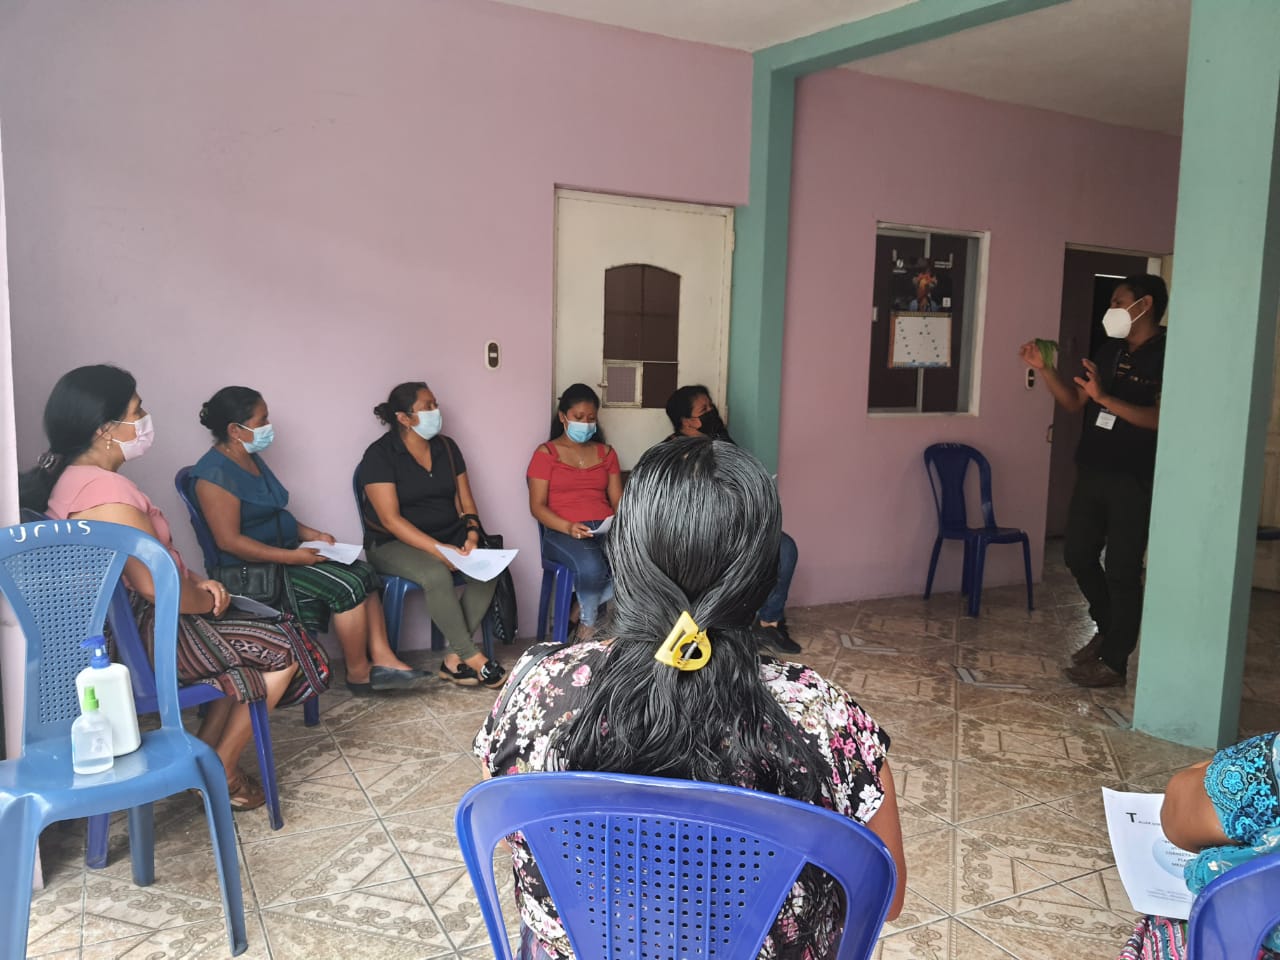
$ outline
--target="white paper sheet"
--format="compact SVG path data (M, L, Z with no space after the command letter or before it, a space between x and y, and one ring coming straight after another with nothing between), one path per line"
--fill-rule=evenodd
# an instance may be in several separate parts
M440 550L458 570L480 581L490 581L502 573L511 563L518 553L518 549L476 549L465 555L450 547L442 546Z
M612 514L598 525L593 532L593 535L600 535L608 532L613 523L614 517Z
M248 597L232 594L230 607L234 608L247 613L259 616L270 617L279 616L281 611L266 604Z
M328 559L345 564L353 563L358 559L363 548L358 545L338 542L333 544L317 540L312 540L299 543L300 548L311 548L317 550L320 554Z
M1182 868L1195 855L1173 845L1164 835L1159 819L1164 794L1127 793L1102 788L1109 835L1121 881L1135 912L1184 920L1188 918L1194 897L1186 886Z

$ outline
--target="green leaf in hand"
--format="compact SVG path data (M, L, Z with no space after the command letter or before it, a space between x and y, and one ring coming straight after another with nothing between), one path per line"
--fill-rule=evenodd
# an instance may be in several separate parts
M1059 347L1057 341L1037 338L1035 342L1040 352L1043 361L1046 368L1054 368Z

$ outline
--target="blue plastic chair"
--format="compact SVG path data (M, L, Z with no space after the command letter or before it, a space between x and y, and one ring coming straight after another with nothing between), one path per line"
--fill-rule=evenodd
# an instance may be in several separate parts
M539 523L539 542L543 574L539 602L536 638L539 642L545 640L549 607L552 607L553 641L560 643L567 642L571 607L574 590L574 575L572 569L547 557L544 549L545 528Z
M220 551L199 507L194 488L194 482L190 476L191 465L179 469L174 478L174 486L187 511L194 532L202 552L206 571L210 570L219 564ZM318 725L320 717L319 695L304 700L304 725L310 727ZM258 736L258 722L255 714L254 724L255 741L259 746L259 759L262 760L262 738ZM275 822L279 817L278 803L272 812L273 830L281 827ZM264 791L268 790L264 771ZM268 741L266 750L270 753L270 745ZM274 764L271 777L274 783ZM264 707L264 729L266 715ZM268 804L272 796L268 793ZM186 707L192 704L184 703Z
M398 650L400 633L403 620L406 596L422 588L416 582L393 575L381 575L384 587L383 604L388 633L389 644L393 650ZM368 544L368 533L364 508L363 490L359 480L358 465L352 476L352 486L364 542ZM487 615L482 624L482 646L486 657L493 659L493 640L489 619ZM443 650L446 645L445 638L433 621L431 625L431 650ZM454 586L462 586L466 581L460 573L455 572L453 578Z
M957 443L938 443L925 448L924 459L938 516L939 528L932 552L924 595L925 600L930 598L941 547L944 540L958 540L963 542L962 592L968 596L968 615L979 616L986 550L989 545L1021 543L1023 549L1028 611L1034 610L1029 536L1024 530L997 526L993 505L991 468L985 457L973 447ZM970 462L976 463L979 476L983 527L969 527L967 519L964 486Z
M725 785L611 773L571 772L501 776L473 787L462 798L455 817L456 831L497 959L512 960L493 869L493 848L505 836L520 830L534 856L577 957L610 960L628 958L716 957L725 960L754 960L799 872L809 862L823 869L845 888L846 910L837 960L869 959L892 900L896 881L896 867L885 845L866 827L821 807L765 793Z
M1189 960L1253 960L1258 954L1263 940L1271 930L1280 924L1280 853L1265 855L1230 870L1207 885L1195 899L1188 923L1187 942Z
M36 848L39 835L49 823L127 809L134 882L145 887L154 881L154 801L193 788L201 791L214 850L231 953L236 956L248 948L235 836L224 770L214 750L183 729L177 692L176 638L180 581L176 565L161 543L130 527L93 520L31 522L5 528L0 539L0 592L9 600L26 640L25 699L21 757L0 762L0 836L4 836L6 853L0 875L0 957L25 957ZM101 633L111 598L129 556L138 558L149 570L156 588L156 686L161 728L144 733L139 749L115 760L112 770L93 775L73 774L70 751L70 726L80 711L74 680L90 657L80 645L85 638Z

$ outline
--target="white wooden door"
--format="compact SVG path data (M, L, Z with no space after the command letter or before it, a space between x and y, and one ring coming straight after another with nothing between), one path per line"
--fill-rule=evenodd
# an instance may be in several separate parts
M727 372L729 297L733 238L732 209L563 190L556 197L555 328L555 397L576 381L593 386L604 402L599 419L608 441L617 449L623 470L630 470L643 452L672 432L663 408L673 387L697 382L706 385L725 416L725 385ZM630 290L643 283L671 294L671 303L661 307L662 317L635 311L618 299L623 286ZM606 337L606 306L611 333Z

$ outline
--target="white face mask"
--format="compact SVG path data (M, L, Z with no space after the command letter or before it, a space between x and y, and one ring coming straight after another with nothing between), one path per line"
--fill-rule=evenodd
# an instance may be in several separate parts
M438 409L427 411L418 411L417 416L417 421L412 428L418 435L428 440L439 434L442 428L442 412Z
M1104 313L1103 322L1104 330L1109 337L1119 339L1126 338L1131 331L1134 322L1142 317L1147 312L1145 308L1136 319L1130 315L1127 307L1112 307Z
M151 446L154 440L154 430L151 415L147 414L135 421L114 421L131 425L135 431L135 438L131 440L115 440L121 449L125 461L130 461L142 456Z

